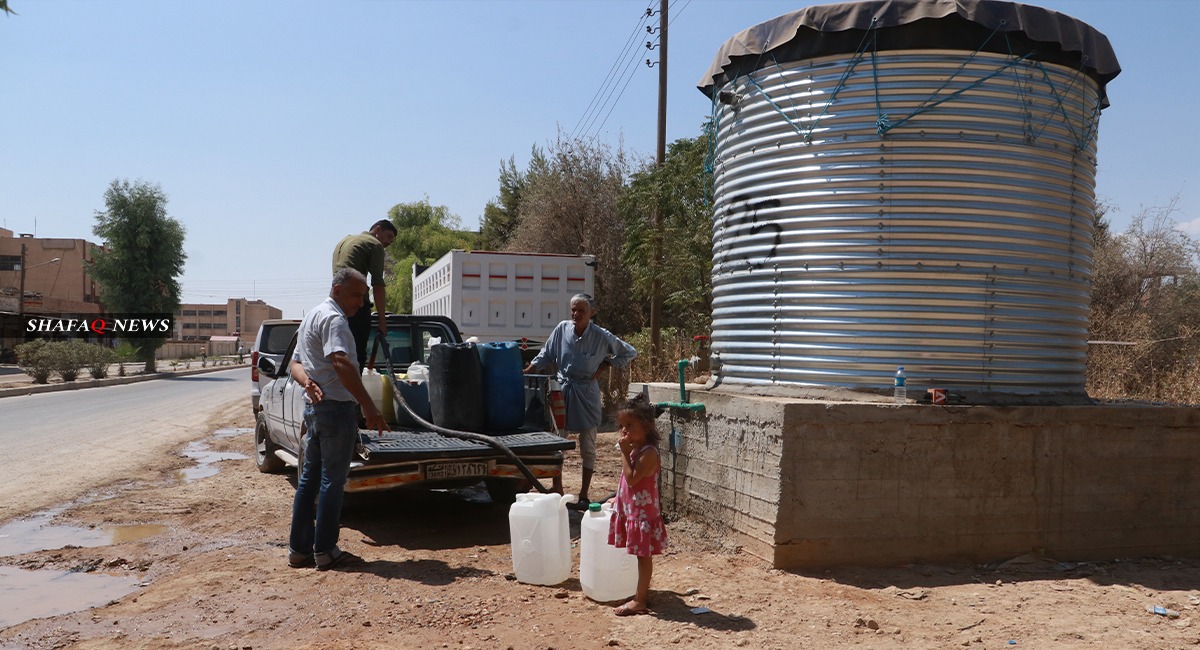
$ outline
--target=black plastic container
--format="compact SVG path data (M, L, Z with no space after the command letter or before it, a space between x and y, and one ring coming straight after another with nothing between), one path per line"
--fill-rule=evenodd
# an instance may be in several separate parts
M437 344L430 348L428 392L430 408L434 424L449 429L480 433L486 432L487 416L483 366L474 343L459 343L455 344Z

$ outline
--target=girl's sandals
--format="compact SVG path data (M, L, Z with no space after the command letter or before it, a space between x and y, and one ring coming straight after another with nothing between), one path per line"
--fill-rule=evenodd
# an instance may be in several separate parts
M617 616L629 616L650 614L650 610L646 606L638 607L631 601L614 609L614 614Z

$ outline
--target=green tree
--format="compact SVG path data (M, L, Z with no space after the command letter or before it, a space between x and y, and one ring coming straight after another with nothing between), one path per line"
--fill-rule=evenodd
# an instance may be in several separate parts
M501 161L499 181L500 188L498 197L489 202L485 207L480 230L480 247L486 250L504 250L510 241L519 223L521 201L527 188L527 173L518 170L513 156L506 161ZM546 164L545 154L535 145L531 153L530 169L543 169Z
M629 163L622 148L614 150L605 144L583 139L572 139L560 132L542 160L533 160L525 175L527 185L519 203L519 222L505 250L511 251L594 255L596 259L595 280L595 297L599 305L599 323L619 334L635 330L641 325L640 310L629 298L630 277L620 258L626 232L617 207L629 173Z
M392 266L393 271L387 290L389 309L403 313L412 313L412 269L415 264L429 265L451 250L458 249L469 250L475 247L476 233L461 230L460 219L451 213L446 206L432 206L427 197L421 201L397 204L388 211L388 219L397 226L398 234L388 250L393 260L398 260Z
M177 278L182 274L186 256L184 248L185 227L166 213L167 197L158 185L141 181L113 180L104 196L106 211L96 211L96 224L92 232L105 243L94 251L88 271L99 287L102 301L110 312L148 314L173 314L180 305L180 287ZM155 372L155 350L163 344L163 338L128 339L138 350L139 359L145 361L145 372Z
M663 328L673 327L690 335L707 334L711 326L712 296L712 207L707 195L707 179L703 168L709 140L703 135L697 138L677 140L669 145L663 165L657 168L650 162L635 174L620 204L627 237L621 257L632 277L633 294L642 303L647 319L651 292L651 283L657 274L663 298ZM656 270L653 258L655 233L661 238L663 254ZM656 209L660 212L661 226L657 231L653 228L652 217Z

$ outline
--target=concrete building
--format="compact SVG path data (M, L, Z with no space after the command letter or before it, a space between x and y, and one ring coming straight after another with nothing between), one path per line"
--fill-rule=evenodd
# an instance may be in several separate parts
M0 228L0 358L8 358L6 353L24 340L18 315L93 314L102 312L96 285L85 271L86 262L91 259L91 243L82 239L40 238L27 234L16 234L11 230Z
M247 349L251 347L260 324L264 320L282 318L282 311L265 303L261 300L235 299L231 298L224 303L193 303L183 304L175 315L175 330L173 338L182 341L205 341L217 336L235 336Z
M92 259L92 248L97 245L82 239L41 238L0 228L0 314L3 318L3 329L0 333L0 349L11 349L24 340L14 317L24 314L52 315L73 314L99 314L104 312L97 285L86 273L86 263ZM237 336L239 343L249 349L262 320L282 317L282 311L261 301L238 298L215 304L184 304L175 315L174 339L186 341L206 341L215 336Z
M101 313L96 284L85 273L85 263L91 259L91 242L81 239L40 238L25 234L15 235L13 231L0 228L0 312L18 314ZM23 301L21 297L22 286L24 290Z

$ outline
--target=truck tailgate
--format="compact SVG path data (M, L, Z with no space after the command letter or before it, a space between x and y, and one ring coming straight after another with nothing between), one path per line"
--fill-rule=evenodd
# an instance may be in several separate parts
M364 431L364 445L371 453L373 457L377 454L389 460L419 460L427 458L476 457L484 455L501 455L493 447L481 442L448 437L430 431L406 429L389 431L381 438L374 432ZM575 448L574 442L545 431L513 433L494 437L519 456L534 454L543 454Z

